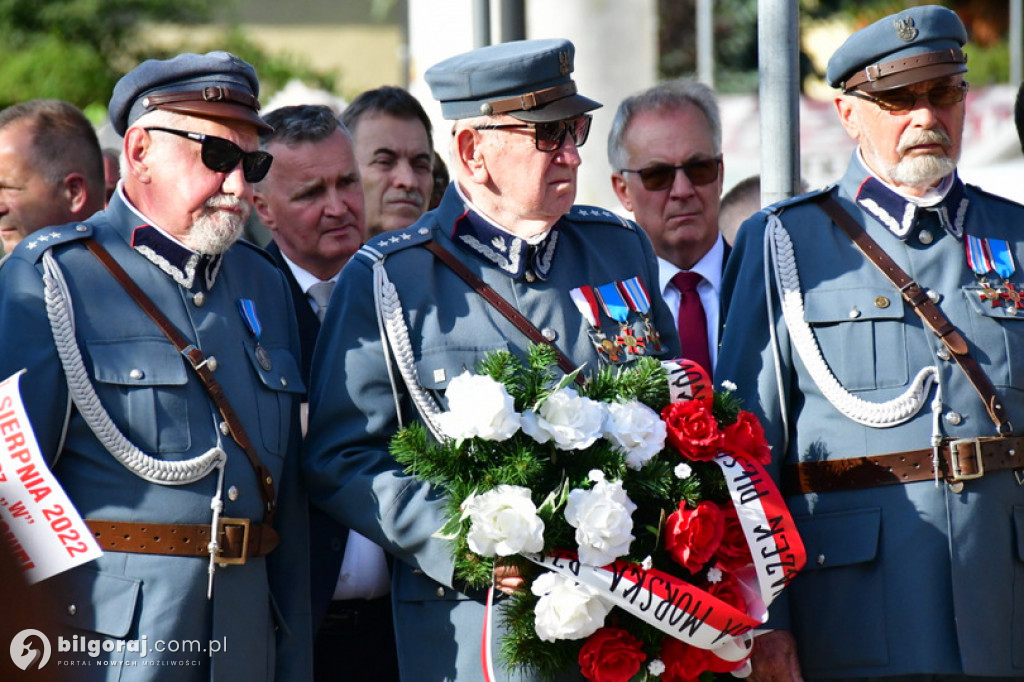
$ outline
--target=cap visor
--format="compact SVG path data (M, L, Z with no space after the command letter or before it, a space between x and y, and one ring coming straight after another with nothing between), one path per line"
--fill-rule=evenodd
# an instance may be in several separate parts
M894 73L874 81L870 81L858 86L857 90L868 93L883 92L939 78L967 72L966 65L958 63L943 63L930 65Z
M581 95L577 94L557 100L541 107L529 110L510 111L505 113L520 120L532 122L546 122L564 120L594 110L604 105Z

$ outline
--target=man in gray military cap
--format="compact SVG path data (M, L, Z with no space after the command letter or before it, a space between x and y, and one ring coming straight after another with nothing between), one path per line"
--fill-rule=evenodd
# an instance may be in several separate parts
M54 657L79 658L74 679L155 679L175 667L174 679L304 680L310 677L307 509L298 473L299 401L303 392L295 318L286 282L265 252L236 240L244 223L251 186L267 173L272 157L258 149L257 130L268 127L258 114L258 82L253 67L228 53L214 52L144 62L117 83L108 109L114 129L124 137L121 185L107 208L86 221L31 234L0 268L0 317L9 323L0 338L0 377L25 369L21 395L44 456L105 553L98 559L45 581L62 637L74 633L78 647L55 650Z
M440 62L425 73L445 117L453 122L450 154L453 179L439 206L405 230L384 233L369 240L343 269L319 336L311 374L310 423L304 460L313 501L345 524L376 542L395 557L392 589L401 677L410 680L481 680L481 638L486 610L484 595L453 584L452 546L434 535L444 523L444 492L405 474L388 452L389 439L402 424L418 418L437 434L436 418L449 380L478 363L487 352L504 349L525 357L532 335L556 345L569 363L591 374L605 364L630 362L644 353L669 358L679 354L671 314L656 293L647 309L639 304L615 321L599 310L582 310L573 303L573 290L638 281L647 292L657 292L658 271L653 249L640 228L601 209L573 206L581 146L587 141L591 111L601 105L579 94L572 78L574 46L566 40L531 40L486 47ZM527 320L517 327L462 278L460 271L473 275ZM501 588L514 589L522 580L503 572L496 577ZM642 339L632 352L608 339Z
M762 418L773 452L773 463L807 551L807 566L788 588L788 612L772 613L775 631L756 640L753 680L869 680L1024 680L1024 423L1024 394L1018 389L1024 364L1024 276L1018 270L1024 256L1024 208L964 184L957 175L967 92L964 26L954 12L938 6L917 6L882 19L852 35L832 56L827 71L840 121L858 145L845 176L834 186L779 203L745 222L725 274L726 325L715 378L736 382L739 396Z

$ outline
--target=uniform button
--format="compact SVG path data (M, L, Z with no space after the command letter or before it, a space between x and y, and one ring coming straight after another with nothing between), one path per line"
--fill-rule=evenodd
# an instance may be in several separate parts
M554 341L557 337L557 333L554 329L550 328L545 328L542 330L542 334L546 340L550 341Z
M418 230L418 231L420 235L425 235L429 233L429 228L423 227Z
M285 377L281 376L283 377L280 377L280 382L282 387L287 387L288 383Z
M203 292L199 292L194 295L192 300L193 304L197 307L201 307L205 304L206 298L205 294Z
M951 412L946 413L945 418L948 423L955 426L961 424L963 420L963 416L959 413L954 411L949 411Z
M88 227L85 225L79 225L76 227L76 231L80 232L84 232L88 230Z
M69 604L66 610L68 614L69 615L73 616L77 614L77 606L74 604Z
M944 346L938 349L936 353L937 357L942 360L947 361L951 359L951 355L948 349Z
M921 230L918 236L920 243L924 245L930 245L934 240L934 236L930 231L926 230Z
M816 563L820 566L825 564L826 558L824 554L819 554L816 559Z
M240 494L238 488L235 486L230 486L228 490L228 499L231 501L237 501Z
M137 368L133 368L129 373L129 377L134 380L140 380L145 376L142 370Z
M225 421L221 421L218 426L221 433L226 436L230 434L230 429L228 425Z
M443 598L445 595L445 589L442 587L438 587L436 591L436 593L439 598Z
M529 270L524 273L524 277L527 282L532 283L536 281L536 277L534 273Z
M851 319L856 319L861 316L861 312L858 308L854 307L849 311L848 316Z
M890 299L884 296L879 296L874 299L874 303L877 308L884 309L888 308L890 305Z
M412 573L415 575L423 575L424 571L421 569L415 568L417 569L413 569Z
M929 299L934 303L938 303L941 299L941 295L936 291L932 289L928 289L926 293Z

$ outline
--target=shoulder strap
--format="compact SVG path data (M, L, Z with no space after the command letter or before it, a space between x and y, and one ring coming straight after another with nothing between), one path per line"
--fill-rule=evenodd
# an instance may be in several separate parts
M474 274L459 260L435 241L431 241L423 245L457 274L475 291L511 322L534 343L549 345L557 352L559 368L568 375L575 372L577 368L573 362L567 357L513 306L482 280ZM575 382L582 386L586 381L580 372L575 375Z
M205 356L194 344L189 343L115 260L95 239L87 239L84 243L90 251L107 269L187 360L198 376L207 392L223 418L233 439L244 451L257 477L266 508L265 523L272 524L276 509L273 476L260 459L243 426L225 395L221 386L214 376Z
M965 339L918 283L907 274L839 203L831 194L823 194L815 199L826 213L847 235L868 259L897 287L904 299L927 326L943 343L980 396L990 417L1001 435L1008 435L1013 431L1004 407L987 376L970 354Z

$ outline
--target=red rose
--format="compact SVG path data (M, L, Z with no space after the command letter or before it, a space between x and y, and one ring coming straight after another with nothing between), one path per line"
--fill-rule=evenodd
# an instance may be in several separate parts
M667 517L665 525L665 545L672 558L692 573L698 573L709 560L718 548L722 540L724 532L724 520L721 510L715 503L707 501L700 502L694 510L687 509L685 501L681 501L678 510Z
M733 453L738 458L746 457L765 466L771 463L771 450L766 440L763 427L756 417L752 413L745 411L740 411L736 422L726 427L723 431L724 437L723 450Z
M661 682L698 682L702 672L708 670L707 663L709 652L672 638L667 638L663 641L659 659L665 664L665 670L661 676Z
M624 629L609 627L603 627L588 638L581 648L578 659L581 672L586 679L592 682L627 682L639 671L646 656L643 651L641 642Z
M753 562L752 556L735 508L731 504L720 506L724 520L724 532L722 540L715 554L719 566L727 571L734 572Z
M718 455L723 441L723 435L711 410L700 401L689 400L670 404L662 410L662 417L667 429L667 442L685 458L698 461L709 461Z
M711 595L732 606L742 613L747 613L747 602L743 595L741 585L734 574L722 571L722 579L715 583L710 583L705 586L706 591Z

